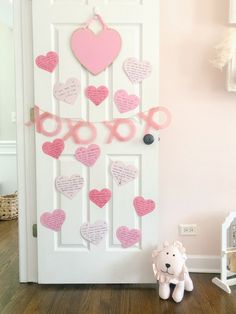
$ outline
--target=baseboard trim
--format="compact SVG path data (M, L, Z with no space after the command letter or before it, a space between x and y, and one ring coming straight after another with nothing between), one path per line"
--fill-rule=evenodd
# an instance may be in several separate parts
M16 141L0 141L0 155L16 155Z
M210 255L188 255L188 260L187 258L186 264L188 268L189 272L204 273L220 273L220 271L221 261L220 256Z

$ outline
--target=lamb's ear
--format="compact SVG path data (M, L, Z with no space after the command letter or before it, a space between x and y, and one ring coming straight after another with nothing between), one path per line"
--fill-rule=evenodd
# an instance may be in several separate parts
M164 241L163 244L163 246L164 248L169 246L169 242L168 241Z

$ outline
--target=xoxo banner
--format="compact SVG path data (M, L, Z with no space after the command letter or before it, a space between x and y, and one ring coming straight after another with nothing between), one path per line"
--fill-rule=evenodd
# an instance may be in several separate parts
M129 141L136 136L137 126L133 117L137 117L144 122L144 128L143 133L146 134L154 130L159 130L168 127L171 121L171 115L168 109L162 106L154 107L147 111L141 112L130 118L118 118L110 121L92 122L81 120L76 120L68 118L61 118L58 116L42 110L36 105L34 108L34 119L30 122L25 123L26 127L35 124L36 133L37 132L47 137L55 137L60 138L64 141L71 139L77 144L89 144L95 141L97 137L97 129L95 124L103 124L106 129L108 134L106 143L111 143L115 140L123 142ZM160 123L156 120L157 118L156 113L160 113L164 115L164 122ZM83 137L82 130L87 129L89 136ZM125 135L119 129L125 127L127 131ZM54 126L49 128L45 125L50 123Z

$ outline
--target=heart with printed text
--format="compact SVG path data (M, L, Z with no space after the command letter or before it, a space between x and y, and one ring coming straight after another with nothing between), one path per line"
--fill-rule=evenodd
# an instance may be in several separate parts
M57 53L53 51L51 51L47 53L46 56L42 55L37 56L37 57L35 60L36 65L40 68L44 70L49 72L53 72L56 67L58 63L59 58L58 57Z
M106 188L99 190L101 191L94 189L89 192L89 199L98 206L98 207L103 208L111 198L112 194L110 190Z
M140 216L143 216L151 212L155 209L156 205L154 201L150 199L145 200L142 196L138 196L134 198L133 203L135 209L137 214Z
M90 100L96 105L98 106L99 105L106 99L109 93L109 91L107 87L103 86L101 86L97 88L94 86L88 86L85 91L85 93L86 97Z
M120 113L124 113L132 110L136 108L140 103L140 99L138 96L134 95L128 95L126 91L124 90L119 90L115 93L114 97L114 101Z
M127 58L129 59L125 60L123 64L123 68L126 74L130 80L133 84L141 82L148 77L151 73L151 65L149 62L145 61L139 61L138 59L134 58Z
M84 223L80 228L80 232L82 237L86 240L94 244L95 245L99 244L104 238L108 230L108 226L106 222L104 221L98 221L93 224L88 223Z
M87 147L79 147L75 152L75 158L79 161L85 165L89 167L93 166L96 162L100 155L100 148L99 146L95 144L92 144Z
M65 220L66 216L65 212L61 209L57 209L52 212L53 213L48 212L44 212L40 217L40 221L43 226L50 229L58 232L59 231L60 231L63 224Z
M55 181L55 185L57 190L61 193L65 195L67 197L71 199L76 196L76 195L82 188L84 184L84 179L79 175L73 175L70 177L62 176L58 176Z
M64 149L64 141L61 139L56 139L52 142L45 142L42 147L43 152L48 155L56 159L58 159L63 151Z
M120 241L123 248L127 248L132 246L141 240L141 231L138 229L129 229L129 228L125 226L122 226L118 228L116 232L116 235L119 241Z
M111 165L111 173L114 179L118 185L123 185L133 180L137 177L138 173L138 171L136 167L132 165L127 165L120 161L113 161Z
M78 80L74 78L70 78L65 82L67 83L63 83L57 82L54 86L54 90L53 90L55 98L60 101L63 101L69 104L74 104L79 92L80 84Z

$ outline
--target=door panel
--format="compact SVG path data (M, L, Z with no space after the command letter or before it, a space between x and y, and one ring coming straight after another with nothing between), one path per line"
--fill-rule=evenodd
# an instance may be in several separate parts
M88 168L75 159L74 153L78 146L70 138L65 143L65 148L58 161L44 154L41 148L43 143L55 138L47 138L40 134L36 133L38 243L38 277L40 283L146 283L153 282L150 256L152 247L158 242L158 209L141 218L137 215L133 207L133 200L135 196L141 195L158 203L158 140L149 146L143 143L144 124L137 119L136 124L137 130L136 135L130 142L119 142L115 140L109 144L107 142L109 131L100 121L129 117L141 111L145 111L158 105L158 0L101 0L97 1L61 0L33 0L34 57L52 50L59 54L59 64L52 75L36 67L34 79L35 89L35 103L43 110L63 117L96 122L97 136L95 143L101 146L101 156L93 167ZM111 66L97 76L92 75L80 65L73 55L69 43L73 31L82 26L92 14L95 6L106 23L119 32L122 38L122 48L118 57ZM149 61L153 68L151 76L140 84L134 85L129 81L122 68L124 60L133 57ZM64 82L71 77L76 77L81 83L81 92L74 105L69 105L53 98L53 86L57 81ZM68 176L80 174L85 180L84 188L71 200L56 191L55 180L58 175ZM105 220L109 227L107 237L98 245L90 244L80 236L80 226L87 221L93 223L98 220ZM111 162L118 160L138 168L138 178L122 186L117 185L110 173ZM137 94L141 99L141 104L136 110L123 114L119 113L113 101L113 95L119 89L124 89L130 94ZM50 212L60 207L66 214L66 219L60 232L54 232L40 225L40 215L46 211ZM123 249L116 236L116 229L123 225L141 230L142 238L139 243L129 248ZM96 106L86 99L84 91L88 85L106 85L109 89L109 97L101 105ZM88 194L91 189L102 189L106 187L112 191L112 198L103 209L99 208L89 200ZM92 29L99 32L100 26L93 22ZM48 120L46 128L53 127ZM159 135L154 133L156 140Z

